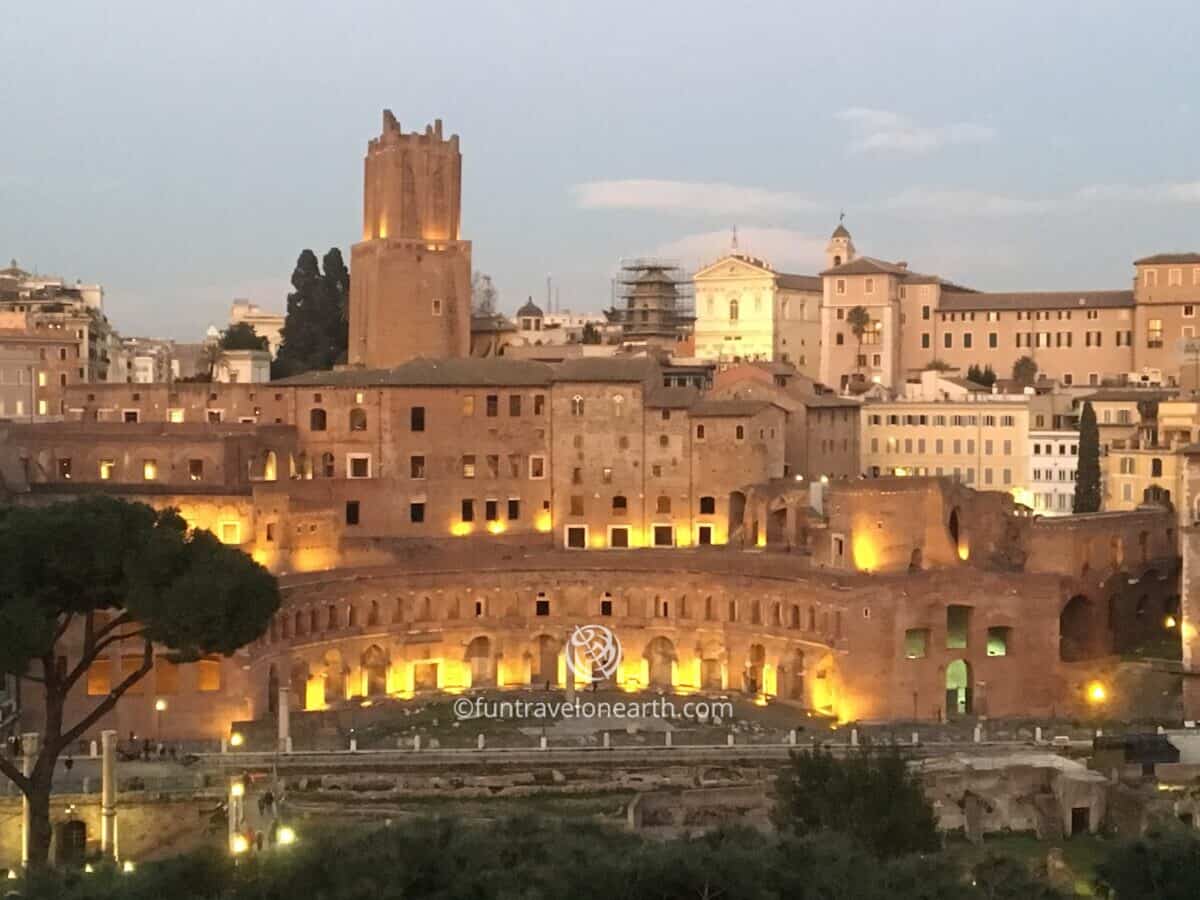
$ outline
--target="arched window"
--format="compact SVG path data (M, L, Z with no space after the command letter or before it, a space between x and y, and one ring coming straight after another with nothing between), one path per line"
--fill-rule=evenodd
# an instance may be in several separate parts
M729 318L731 322L739 320L739 304L736 299L732 299L729 304Z
M349 427L351 431L367 431L367 416L365 410L358 408L353 408L349 414Z
M310 431L326 431L327 419L325 410L321 408L313 408L310 412Z
M1151 477L1162 477L1163 466L1162 465L1162 458L1152 458L1151 463Z
M615 417L621 417L623 412L625 399L623 395L617 394L612 397L613 409L613 413Z
M574 395L571 400L571 416L582 416L584 412L584 398L580 395Z

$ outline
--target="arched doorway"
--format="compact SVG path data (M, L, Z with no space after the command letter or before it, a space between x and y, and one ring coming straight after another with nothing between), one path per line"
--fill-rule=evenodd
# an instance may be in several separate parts
M83 863L86 857L87 843L87 826L82 820L73 819L58 823L54 826L54 859L57 865L70 865Z
M342 701L346 700L346 692L345 665L340 651L331 648L324 653L323 661L325 668L324 674L326 703Z
M961 529L958 508L953 508L950 514L948 522L948 529L950 536L952 542L957 546L960 538Z
M760 644L753 644L750 648L744 675L744 691L749 694L759 694L763 689L763 673L765 661L765 648Z
M788 695L789 699L803 703L806 699L805 690L805 658L802 650L797 649L793 652L789 668Z
M289 705L291 709L300 710L306 709L307 686L310 673L308 664L301 660L293 661L290 673L289 685L290 691Z
M539 635L535 640L531 663L531 685L556 686L558 682L558 656L560 648L560 642L547 635Z
M947 664L945 672L946 710L948 718L971 715L973 710L971 667L967 661L959 659Z
M670 688L673 683L672 673L676 656L674 647L669 639L659 636L648 643L644 652L644 656L648 663L648 670L649 684L654 687Z
M727 534L731 543L737 534L743 529L746 503L746 496L744 492L734 491L730 496L728 511Z
M1094 615L1093 603L1085 596L1080 594L1070 598L1060 614L1059 621L1059 636L1060 660L1066 662L1078 661L1097 655L1094 645L1092 622Z
M387 675L388 661L386 652L377 645L372 645L363 652L361 660L364 694L369 697L387 694Z
M471 687L492 687L496 684L495 669L493 663L490 641L486 636L480 636L473 639L468 645L465 655L465 660L469 665L471 672Z

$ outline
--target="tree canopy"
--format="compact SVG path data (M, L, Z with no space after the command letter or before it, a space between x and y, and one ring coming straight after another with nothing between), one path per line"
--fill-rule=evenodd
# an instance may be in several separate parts
M229 655L262 634L281 602L275 578L239 549L222 544L210 531L190 530L178 513L102 496L41 507L0 508L0 670L30 682L26 695L40 691L44 713L40 751L30 776L24 776L6 757L0 756L0 770L29 798L31 810L31 863L44 862L49 845L49 797L51 777L59 754L99 722L153 666L155 644L181 662L213 654ZM78 722L64 723L64 704L99 656L115 644L139 647L140 666L124 675Z
M232 324L221 333L219 344L220 350L269 350L269 342L266 336L259 336L252 324L241 322Z
M969 380L985 387L991 388L995 383L997 379L997 375L990 364L983 367L975 364L968 367L966 378Z
M348 347L348 302L350 277L339 249L333 248L325 254L320 266L312 250L306 249L300 254L291 279L293 290L288 296L285 322L281 334L282 339L272 373L275 378L316 370L327 370L346 359Z
M1012 372L1012 376L1014 380L1024 385L1033 385L1037 377L1039 369L1037 362L1031 356L1025 355L1016 360L1013 365Z
M472 314L478 316L490 316L496 313L499 300L499 293L490 275L477 270L472 273Z
M866 748L841 760L820 749L792 753L790 765L777 777L774 819L779 828L801 835L830 831L841 832L859 841L874 855L884 858L910 853L937 850L940 846L933 809L925 797L918 777L908 769L905 759L896 749L879 751Z
M1080 428L1078 450L1078 458L1073 507L1074 513L1087 513L1100 511L1101 505L1100 445L1098 427L1094 410L1090 401L1085 401L1080 418Z

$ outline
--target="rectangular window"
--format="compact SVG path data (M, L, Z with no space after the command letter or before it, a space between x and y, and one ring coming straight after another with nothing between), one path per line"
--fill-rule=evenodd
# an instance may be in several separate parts
M998 346L998 333L994 332L990 332L988 335L988 345L989 349L996 349Z
M425 501L421 500L412 500L410 503L410 522L416 524L425 522Z
M421 432L425 431L425 408L422 406L413 406L410 411L410 430L414 432Z
M534 397L534 409L533 411L535 416L540 416L544 414L545 404L545 398L543 394L536 394Z
M917 628L905 630L905 658L910 659L922 659L926 657L928 647L929 629Z
M944 334L944 347L948 349L953 347L953 335L948 332Z
M414 455L410 457L410 478L419 480L426 478L425 457L422 455Z
M498 395L490 394L485 397L485 413L487 417L494 417L498 416Z
M115 460L111 459L104 459L100 461L99 474L101 480L111 480L113 476L115 468Z
M971 608L959 605L949 605L946 611L947 632L946 645L947 649L965 649L968 644L968 639Z
M541 456L532 456L529 458L530 472L530 480L537 480L545 478L545 457Z
M188 460L189 476L190 481L199 481L203 480L204 472L204 467L203 460L199 459L192 459Z
M520 517L520 500L517 498L510 498L507 502L507 517L509 521L517 521Z
M571 495L569 499L570 509L570 514L573 516L580 516L584 515L584 499L582 495Z
M345 523L352 526L360 524L360 503L356 500L346 501L345 508Z
M470 479L475 477L475 456L472 454L462 455L460 464L461 476L465 479Z
M973 334L969 332L963 334L962 338L963 344L962 344L964 349L972 349Z
M216 659L201 659L196 663L197 671L197 690L201 692L215 692L221 690L221 662Z
M612 526L609 530L609 547L619 549L625 549L629 547L629 528L626 526Z
M347 465L348 477L354 479L365 479L371 477L371 459L370 455L364 454L349 454L347 457Z
M587 530L586 526L568 526L566 529L566 547L573 549L586 549L587 543Z
M88 668L86 692L88 696L105 696L111 691L111 659L103 657L99 657L94 660Z
M987 645L986 652L988 657L998 657L1007 656L1011 629L1008 627L989 627L987 631Z
M670 525L655 525L653 528L653 538L654 546L659 547L667 547L674 546L674 527Z
M156 656L154 660L154 671L155 693L159 695L172 695L178 693L179 675L179 666L163 656Z
M1163 323L1161 319L1152 319L1148 321L1147 334L1147 348L1161 348L1163 345Z
M465 417L469 417L474 415L475 403L475 396L469 394L462 397L462 415Z
M158 472L156 459L145 459L143 462L143 480L148 481L156 480Z
M487 499L485 502L485 520L489 522L497 521L499 517L498 509L499 509L498 501L494 499Z
M460 518L462 522L474 522L474 499L463 499L461 503Z
M521 395L517 394L509 395L509 413L510 417L520 417L522 413L522 400Z
M234 521L224 521L219 523L219 531L220 539L223 543L231 545L237 545L241 543L240 532L240 522Z

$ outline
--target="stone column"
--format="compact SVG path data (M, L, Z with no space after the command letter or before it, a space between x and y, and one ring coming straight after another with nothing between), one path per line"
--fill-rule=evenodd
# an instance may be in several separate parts
M115 751L117 736L116 730L104 730L101 734L101 772L102 778L101 801L101 851L106 858L117 858L117 842L116 819L117 812L115 766Z
M31 776L38 751L39 739L38 733L24 733L21 738L22 750L22 773L27 778ZM28 865L29 855L30 831L30 811L28 798L22 793L21 861L23 866Z
M278 688L278 700L277 704L278 716L278 748L280 752L287 752L288 743L290 735L289 704L290 690L289 685L281 682Z

